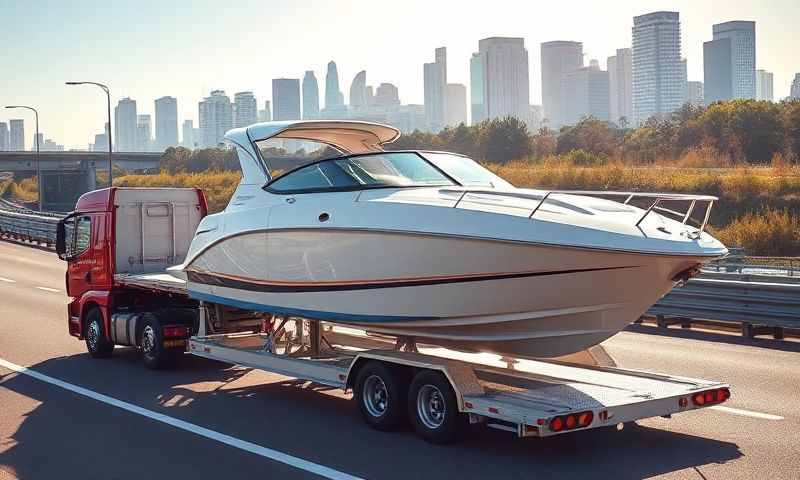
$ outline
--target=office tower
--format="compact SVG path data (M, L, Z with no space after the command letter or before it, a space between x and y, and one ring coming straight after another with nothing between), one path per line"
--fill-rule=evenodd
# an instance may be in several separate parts
M485 90L483 63L483 56L479 53L473 53L470 62L470 102L471 124L476 125L486 119Z
M0 151L9 151L9 134L8 125L4 122L0 122Z
M607 71L600 70L598 63L594 63L589 66L580 68L566 73L564 77L565 110L563 119L564 124L573 125L587 117L592 117L605 121L609 121L609 76Z
M790 89L790 99L800 99L800 73L796 73Z
M529 98L529 84L528 53L524 46L524 39L520 38L500 37L490 37L479 41L479 54L483 74L484 100L486 108L486 118L491 119L512 116L523 120L529 116L530 105Z
M293 79L281 78L272 80L272 101L274 105L273 119L277 121L282 120L297 120L301 119L300 83L298 79Z
M199 119L200 139L196 134L194 137L195 143L199 143L199 146L204 148L217 147L224 143L224 136L227 131L231 129L233 124L232 105L229 98L223 90L213 90L209 96L199 103Z
M609 120L617 124L631 122L633 113L632 110L632 55L630 47L629 48L617 49L615 56L608 57L607 64L607 69L609 77Z
M108 122L104 122L104 132L100 134L96 134L94 137L94 143L90 146L90 151L104 152L108 152L109 145L108 144L109 139L108 138L109 127Z
M529 116L526 122L526 125L530 133L534 133L539 131L542 126L543 116L543 109L541 105L530 105Z
M366 108L368 104L368 99L366 81L366 71L362 70L356 74L351 84L350 90L349 101L351 109L356 110Z
M374 99L374 105L384 107L399 105L400 103L398 87L390 83L382 83L377 87Z
M542 88L542 93L544 117L548 119L550 128L557 129L566 122L566 105L567 99L565 89L565 76L569 73L583 67L583 51L581 42L567 41L552 41L541 44Z
M126 97L120 100L115 108L114 121L115 119L114 128L115 128L114 137L115 142L114 151L127 152L136 151L137 143L137 108L136 101Z
M687 81L687 85L685 98L685 102L695 106L701 106L705 105L704 94L704 83L699 81Z
M467 109L466 86L462 84L456 84L448 83L446 86L445 113L444 120L446 126L457 126L462 123L467 124Z
M423 68L424 86L424 100L426 119L428 125L427 129L435 132L440 130L444 125L444 121L446 97L447 72L446 57L446 47L440 47L435 50L435 61L432 63L425 63Z
M634 25L632 29L632 75L633 97L633 125L639 125L653 116L668 116L682 105L684 97L686 77L681 55L681 37L679 13L661 11L634 17Z
M25 147L24 134L24 120L20 119L11 119L9 122L9 151L24 151Z
M156 150L162 152L169 147L178 145L178 126L177 101L175 97L166 96L155 100L155 142Z
M704 57L704 84L706 103L734 98L756 98L756 77L755 73L756 53L755 22L749 21L732 21L713 25L713 40L704 43L703 47Z
M319 117L320 110L319 95L319 89L317 80L313 71L306 71L302 83L302 99L303 119L314 119Z
M183 121L182 128L182 140L181 145L186 148L190 149L194 149L196 146L196 142L194 134L193 120L188 119Z
M264 109L259 111L258 116L259 114L259 122L267 122L272 121L271 101L264 101Z
M756 100L772 101L774 100L773 79L773 73L762 70L756 70Z
M147 152L152 150L152 131L151 116L148 114L137 115L137 128L136 151L143 152Z
M327 66L325 99L325 109L334 109L343 105L344 105L344 100L343 95L339 88L338 71L336 63L334 61L330 61ZM275 101L274 96L272 101Z
M41 151L44 144L44 135L43 133L34 134L32 138L31 151L36 151L37 147L37 145L39 146L39 150Z
M247 127L257 122L257 102L252 92L248 91L240 92L234 94L233 113L233 128Z

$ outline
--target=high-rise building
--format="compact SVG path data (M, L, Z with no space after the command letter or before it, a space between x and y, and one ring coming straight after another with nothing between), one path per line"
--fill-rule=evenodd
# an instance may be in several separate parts
M185 119L182 125L182 138L181 145L186 148L193 149L197 147L195 138L194 133L193 120L189 119Z
M233 128L246 127L257 122L257 101L252 92L248 91L244 92L239 92L234 94L233 115Z
M605 121L609 121L609 108L610 104L609 97L609 73L600 69L596 62L587 67L583 67L566 73L564 77L565 106L564 119L564 124L574 125L587 116Z
M272 101L274 105L273 117L275 121L286 120L297 120L301 119L300 83L298 79L293 79L281 78L272 80Z
M704 94L704 83L699 81L687 81L686 93L684 102L690 104L694 106L701 106L705 105Z
M446 126L457 126L462 123L467 124L467 109L466 86L462 84L447 83L446 88L445 111L444 121Z
M749 21L732 21L713 25L713 40L703 43L704 58L704 95L707 103L734 98L756 98L756 76L755 72L756 54L755 22Z
M398 88L394 85L390 83L382 83L377 87L374 99L374 105L382 107L394 106L400 104L399 93Z
M137 132L136 151L143 152L147 152L152 150L152 127L151 116L148 114L139 114L137 117Z
M36 151L38 145L41 152L45 140L44 138L44 134L40 132L40 133L36 134L32 137L32 141L30 150L32 151Z
M169 147L178 145L178 126L177 103L176 97L166 96L155 100L155 145L157 150L162 152Z
M491 37L479 40L479 51L483 73L484 95L486 110L486 118L492 119L510 116L523 120L528 117L530 111L528 53L524 46L524 38L498 37Z
M633 124L638 125L653 116L667 116L681 107L684 98L686 77L681 55L681 34L679 12L660 11L635 17L632 32L632 52Z
M258 117L259 122L267 122L272 121L271 101L264 101L264 110L259 110Z
M567 74L583 67L583 51L581 42L569 41L553 41L541 43L541 62L542 94L544 117L548 120L550 128L557 129L567 122L567 97L565 87L565 78Z
M339 87L338 71L336 63L334 61L330 61L327 66L325 100L325 109L334 109L343 105L344 105L344 100L343 95ZM272 101L275 101L274 96Z
M20 119L11 119L9 122L9 151L25 151L24 130L24 120Z
M473 53L470 62L470 100L471 124L478 124L486 119L485 91L484 70L484 61L482 53Z
M609 120L618 124L622 123L626 124L632 120L633 111L632 104L632 55L630 47L629 48L617 49L615 56L608 57L607 62L607 68L609 79Z
M0 122L0 151L9 151L9 134L8 125L4 122Z
M368 98L366 82L366 71L362 70L356 74L351 84L350 91L349 102L351 109L356 110L363 109L368 106Z
M94 142L90 149L91 151L102 152L108 152L108 137L109 127L107 121L104 125L104 132L100 134L96 134L94 137Z
M440 47L435 50L435 61L431 63L425 63L423 68L424 80L424 100L426 119L428 126L428 130L434 131L438 131L444 126L445 122L446 89L447 81L446 47Z
M132 152L137 150L137 108L136 101L126 97L120 100L115 108L114 121L114 139L115 141L114 150L122 152Z
M224 143L224 134L232 128L233 122L232 105L229 98L223 90L213 90L209 96L199 103L199 120L200 138L194 136L195 143L199 143L199 147L216 147Z
M756 70L756 100L771 101L774 101L773 78L773 73L762 70Z
M317 80L313 71L306 71L302 83L302 99L303 119L314 119L319 117L320 110L319 95L319 88Z
M790 89L790 98L795 99L800 99L800 73L796 73Z

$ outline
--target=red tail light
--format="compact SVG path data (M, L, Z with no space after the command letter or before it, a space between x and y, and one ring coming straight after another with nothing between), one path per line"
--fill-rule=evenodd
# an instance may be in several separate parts
M727 388L721 388L719 389L711 390L704 392L697 393L692 396L692 403L696 406L704 406L722 403L730 398L730 390Z
M594 418L594 415L592 411L585 411L577 413L559 416L552 418L549 423L549 429L554 432L558 432L564 430L572 430L578 428L583 428L589 426Z
M183 326L165 326L162 330L163 336L166 338L184 338L188 336L188 331L187 327Z

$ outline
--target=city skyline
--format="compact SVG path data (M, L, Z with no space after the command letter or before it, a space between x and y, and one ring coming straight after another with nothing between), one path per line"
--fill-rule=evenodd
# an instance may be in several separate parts
M344 33L320 21L300 39L296 30L280 24L266 33L259 29L245 30L234 39L200 35L211 23L237 25L233 14L201 5L187 9L185 5L113 6L104 14L129 14L130 21L105 47L89 41L87 33L74 22L53 23L48 17L67 19L84 14L83 21L96 21L99 36L112 34L100 10L84 4L69 9L57 3L30 6L10 4L4 10L20 21L10 22L4 32L6 44L18 37L26 39L17 49L1 53L5 65L15 65L14 74L0 78L1 102L34 104L41 110L40 129L69 148L84 148L105 124L104 100L92 90L66 89L61 81L86 79L107 82L112 90L112 105L125 96L137 100L140 113L153 115L153 101L167 94L177 98L179 122L189 119L198 124L197 102L217 88L231 93L252 90L260 105L270 96L272 78L301 78L306 70L313 69L318 79L325 79L327 61L333 59L338 63L340 87L344 91L359 70L367 70L372 85L391 83L399 88L404 104L423 104L421 66L437 46L448 48L448 82L470 85L469 62L478 39L494 36L519 36L529 51L530 104L541 104L541 63L539 44L554 40L570 40L583 42L586 62L596 57L604 70L606 59L619 49L631 47L630 31L634 16L663 9L681 12L682 56L688 59L688 80L703 80L703 43L709 39L711 25L733 20L752 20L758 24L757 68L774 73L774 100L788 97L790 84L800 65L793 65L793 25L800 17L800 5L787 1L768 9L757 3L740 4L643 1L634 5L605 3L602 9L591 3L565 1L557 7L539 9L501 1L492 10L479 12L453 8L454 4L425 5L425 18L406 14L431 35L403 35L404 45L391 43L402 22L378 22ZM269 52L268 58L256 61L249 46L268 43L277 38L290 40L289 47ZM330 5L319 3L321 16L333 9L364 17L362 2ZM270 14L290 25L295 15L287 2L270 5ZM41 75L41 63L29 59L46 54L52 61L46 75ZM152 38L136 44L132 35L137 28L145 28ZM135 43L131 56L112 55L116 50ZM12 117L32 121L21 114L1 113L0 122L7 123ZM32 26L55 29L54 38L38 34ZM235 9L261 10L266 8L255 3ZM444 16L451 16L445 28L434 29ZM165 27L181 15L181 22L172 30ZM86 52L78 68L74 59L79 52ZM187 10L194 21L187 23Z

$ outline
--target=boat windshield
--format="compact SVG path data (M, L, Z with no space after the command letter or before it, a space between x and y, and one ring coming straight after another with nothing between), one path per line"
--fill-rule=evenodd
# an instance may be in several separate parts
M303 192L393 187L450 186L457 184L416 152L382 152L373 154L359 155L324 160L287 172L267 185L268 189L280 192Z
M435 165L462 185L467 186L484 186L494 188L511 188L514 186L509 183L470 158L449 153L439 152L422 152L423 155Z

